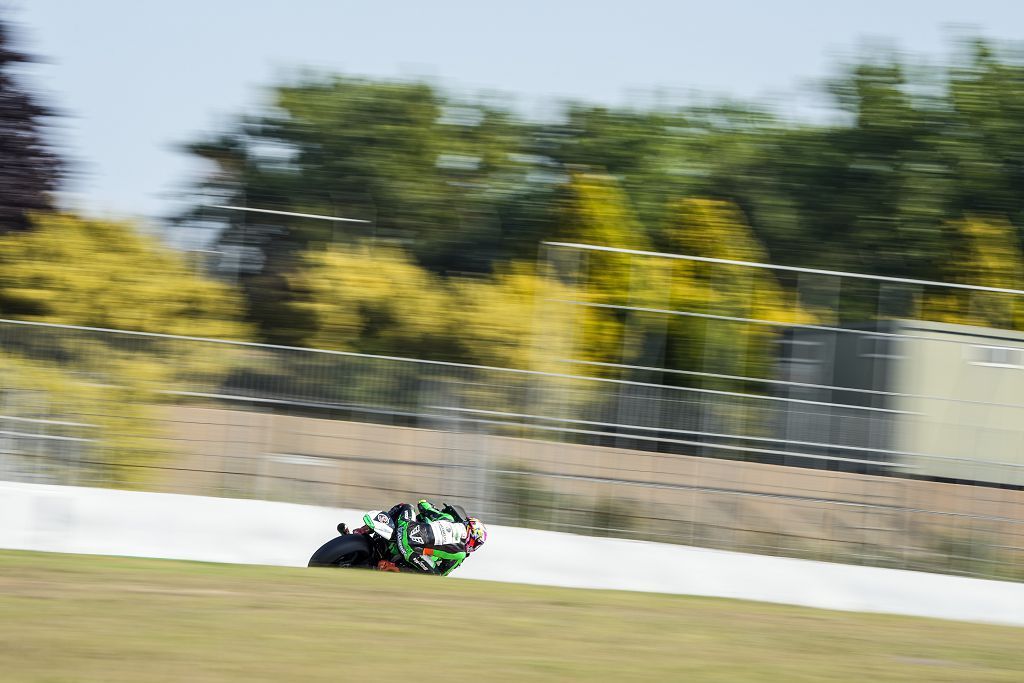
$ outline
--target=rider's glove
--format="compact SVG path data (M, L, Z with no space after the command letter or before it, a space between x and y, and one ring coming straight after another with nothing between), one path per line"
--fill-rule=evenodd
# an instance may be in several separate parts
M378 562L377 567L378 571L393 572L398 572L400 571L397 565L387 560L381 560Z

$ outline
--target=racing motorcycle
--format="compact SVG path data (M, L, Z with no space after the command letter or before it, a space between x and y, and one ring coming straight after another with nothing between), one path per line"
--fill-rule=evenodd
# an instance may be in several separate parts
M351 532L344 523L338 523L339 536L326 542L313 554L308 563L308 567L345 567L378 569L382 560L401 571L407 570L418 571L403 561L392 539L396 525L387 511L372 511L363 516L364 526ZM455 519L463 522L469 518L462 505L446 503L441 510Z

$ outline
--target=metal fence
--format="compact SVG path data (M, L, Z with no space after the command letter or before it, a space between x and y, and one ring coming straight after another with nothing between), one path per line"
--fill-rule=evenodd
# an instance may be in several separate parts
M647 355L604 364L573 357L571 325L556 334L547 316L570 320L564 311L581 303L539 302L537 347L547 370L508 369L177 336L0 320L0 479L107 486L371 508L425 496L457 502L493 522L838 561L1024 580L1024 489L1015 483L1022 465L991 456L986 443L1024 438L1006 427L1024 407L990 394L986 401L946 392L807 379L794 370L796 357L781 355L776 376L742 378L710 365L686 370L663 368ZM998 421L963 423L974 439L955 453L909 449L904 435L948 421L949 408L979 407L1002 412ZM857 337L918 343L924 332L876 327L856 332ZM788 327L832 335L832 358L849 328L838 322ZM926 344L964 348L978 345L935 332ZM948 462L961 462L974 477L933 476ZM932 352L907 345L903 358ZM702 381L669 381L677 375Z

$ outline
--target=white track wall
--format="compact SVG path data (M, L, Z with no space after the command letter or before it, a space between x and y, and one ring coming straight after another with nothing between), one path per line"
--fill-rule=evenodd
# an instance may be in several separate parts
M1024 584L736 553L683 546L617 539L596 538L527 529L489 526L489 544L456 572L462 578L576 587L643 591L736 598L846 610L883 612L1024 626ZM313 550L334 535L337 521L357 524L363 512L273 502L0 482L0 548L164 558L233 563L304 566Z

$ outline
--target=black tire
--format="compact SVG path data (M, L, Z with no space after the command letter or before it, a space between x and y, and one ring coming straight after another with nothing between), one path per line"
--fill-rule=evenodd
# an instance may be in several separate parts
M370 543L366 536L359 534L349 534L332 539L320 547L309 560L308 567L365 567L369 566L371 551Z

